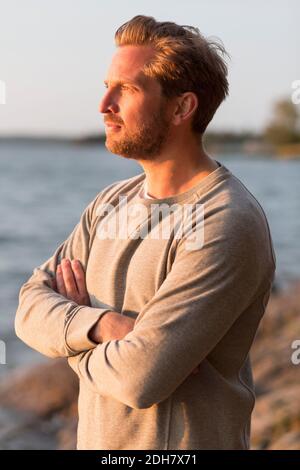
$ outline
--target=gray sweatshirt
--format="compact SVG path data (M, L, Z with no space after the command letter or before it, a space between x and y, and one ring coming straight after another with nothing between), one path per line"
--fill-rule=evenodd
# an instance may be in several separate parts
M78 404L79 419L77 437L77 449L120 450L131 449L176 450L205 449L249 449L251 415L255 402L255 396L249 352L269 298L275 271L275 257L268 224L263 210L252 194L224 165L217 161L220 166L185 193L162 199L145 198L145 173L112 184L101 191L85 209L73 231L48 260L33 270L33 274L21 288L15 322L16 334L30 347L51 358L66 357L69 364L79 377L80 389ZM54 291L51 282L62 257L80 260L86 272L86 280L91 306L79 305ZM134 329L122 339L95 344L89 337L89 331L109 309L136 319ZM199 365L199 373L191 373Z

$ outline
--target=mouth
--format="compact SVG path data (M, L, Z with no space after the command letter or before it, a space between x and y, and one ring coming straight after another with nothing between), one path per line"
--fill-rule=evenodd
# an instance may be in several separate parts
M121 129L121 125L119 125L111 123L105 123L105 126L107 130L111 130L115 131Z

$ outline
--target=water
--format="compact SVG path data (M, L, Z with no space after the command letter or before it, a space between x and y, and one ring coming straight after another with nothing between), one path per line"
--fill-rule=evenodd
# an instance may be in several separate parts
M61 242L65 240L79 220L81 213L91 200L105 187L111 183L142 173L142 168L136 163L111 154L103 147L72 146L65 144L8 144L0 143L0 195L1 199L0 212L0 339L6 342L6 365L0 365L0 375L19 365L41 361L43 356L27 347L14 334L14 317L18 302L18 295L21 285L28 279L34 268L49 258ZM279 161L266 158L239 156L216 156L221 161L241 180L260 202L267 215L272 234L278 264L276 281L283 287L293 280L300 278L300 254L299 245L300 223L299 219L300 209L300 161Z

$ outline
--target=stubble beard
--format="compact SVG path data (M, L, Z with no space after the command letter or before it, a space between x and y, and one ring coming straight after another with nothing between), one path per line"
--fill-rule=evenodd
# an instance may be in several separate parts
M160 154L164 144L168 138L170 125L166 115L164 105L161 105L159 110L154 114L152 116L148 122L141 123L137 130L134 134L125 136L124 137L117 135L120 132L124 131L124 128L117 132L116 135L107 136L105 144L107 149L112 153L131 159L136 159L153 160Z

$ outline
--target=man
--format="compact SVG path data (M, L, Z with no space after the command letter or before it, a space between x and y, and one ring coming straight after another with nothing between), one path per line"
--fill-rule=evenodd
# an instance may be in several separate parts
M37 268L21 289L15 325L17 335L31 347L50 357L65 357L80 379L78 439L77 449L249 449L251 415L255 400L249 352L258 326L268 301L275 272L275 260L269 228L264 212L255 198L227 168L206 153L202 144L202 136L217 109L228 93L227 67L220 54L225 52L223 47L204 38L197 29L138 15L120 27L115 36L117 46L105 82L107 88L100 105L106 127L106 147L110 152L138 161L145 171L140 175L114 183L100 192L84 211L78 224L68 238L43 265ZM168 236L157 236L166 222L170 222Z

